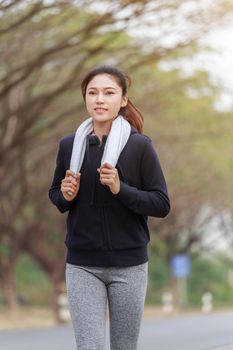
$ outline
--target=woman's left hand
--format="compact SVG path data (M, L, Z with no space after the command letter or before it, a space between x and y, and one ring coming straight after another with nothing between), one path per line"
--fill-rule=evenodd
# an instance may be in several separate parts
M109 186L110 189L113 194L117 194L120 190L120 178L119 180L118 170L108 163L104 163L101 167L96 170L100 173L100 181L102 185L106 185Z

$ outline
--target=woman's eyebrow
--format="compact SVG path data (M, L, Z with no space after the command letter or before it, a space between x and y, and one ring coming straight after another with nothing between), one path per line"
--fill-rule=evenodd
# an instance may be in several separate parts
M112 89L116 90L116 88L112 87L106 87L103 89L107 90L105 89ZM99 89L95 87L90 87L88 90L92 89L97 90Z

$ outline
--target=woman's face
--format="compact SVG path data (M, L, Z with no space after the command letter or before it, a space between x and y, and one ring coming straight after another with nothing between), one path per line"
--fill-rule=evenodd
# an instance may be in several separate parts
M87 86L85 100L86 98L86 107L89 114L92 117L94 121L99 123L111 121L118 115L120 108L126 106L128 100L126 96L122 96L122 90L115 80L111 75L105 74L99 74L94 77L88 84Z

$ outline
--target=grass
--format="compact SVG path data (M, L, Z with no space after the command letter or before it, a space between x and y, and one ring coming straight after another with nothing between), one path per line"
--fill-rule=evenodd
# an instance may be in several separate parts
M18 294L23 296L29 303L31 305L44 306L48 306L48 302L50 298L51 292L51 284L47 276L40 268L30 257L30 256L26 254L22 254L17 263L16 268L16 286Z

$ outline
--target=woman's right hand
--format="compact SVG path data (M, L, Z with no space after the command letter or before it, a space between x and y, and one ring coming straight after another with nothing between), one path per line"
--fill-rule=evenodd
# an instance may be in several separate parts
M70 170L68 170L67 169L65 178L61 181L61 191L64 197L67 201L72 201L76 196L79 190L80 185L80 181L81 173L77 173L77 174ZM71 195L69 194L68 193L68 192L72 194Z

